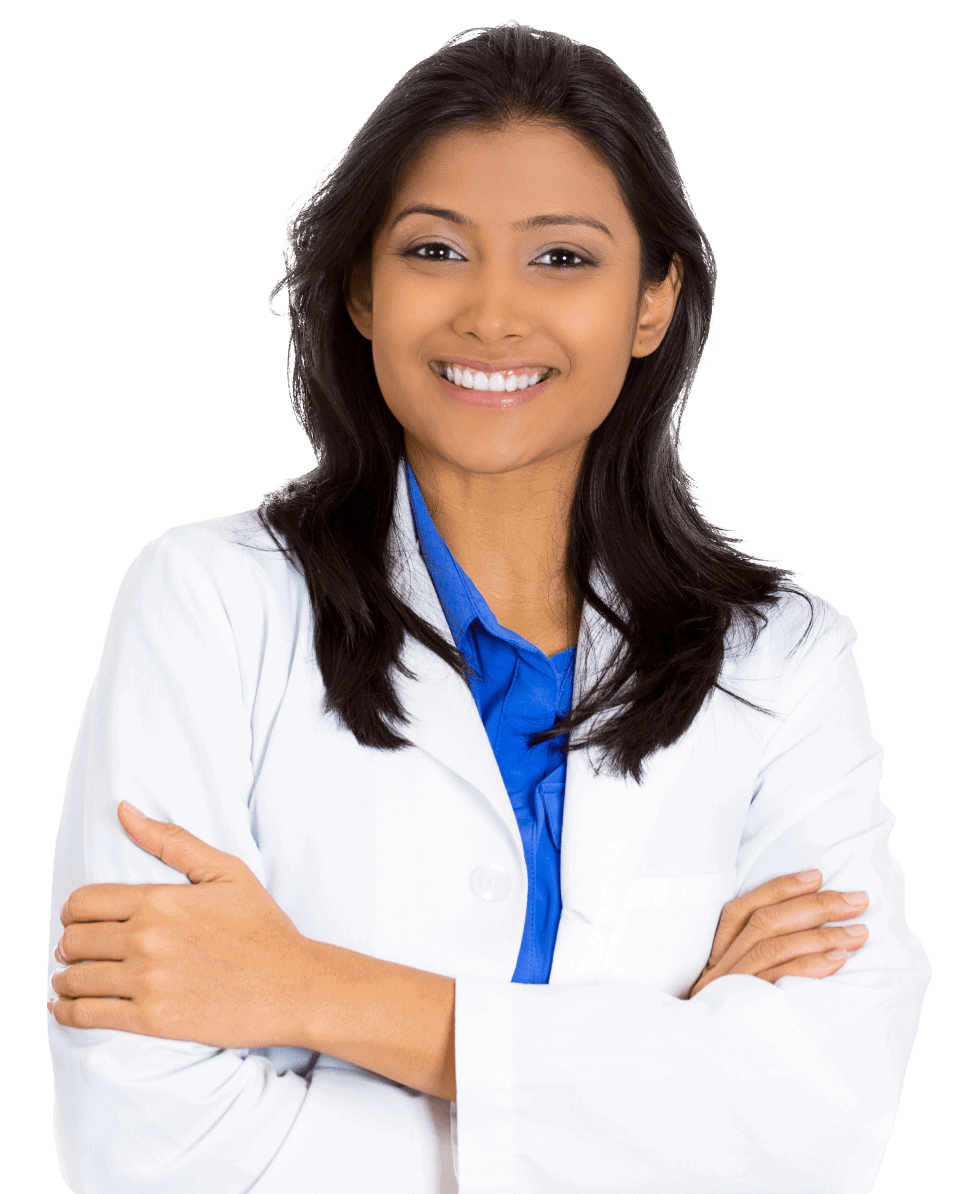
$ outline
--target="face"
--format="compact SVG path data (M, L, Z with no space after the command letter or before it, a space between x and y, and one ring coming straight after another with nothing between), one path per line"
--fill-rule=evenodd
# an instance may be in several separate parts
M518 123L498 132L462 128L443 133L406 164L389 208L374 238L370 274L355 276L348 308L356 326L372 343L373 364L386 403L405 430L410 461L467 473L504 474L582 455L588 437L612 409L632 356L647 355L658 346L669 324L679 286L675 267L662 285L640 297L640 238L611 172L577 136L563 128Z

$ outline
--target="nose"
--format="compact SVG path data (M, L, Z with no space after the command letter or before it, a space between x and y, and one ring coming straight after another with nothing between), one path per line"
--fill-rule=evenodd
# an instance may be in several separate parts
M475 268L463 282L463 289L458 294L458 303L452 326L456 334L491 344L503 339L528 337L534 326L534 313L531 306L531 297L510 262L491 260Z

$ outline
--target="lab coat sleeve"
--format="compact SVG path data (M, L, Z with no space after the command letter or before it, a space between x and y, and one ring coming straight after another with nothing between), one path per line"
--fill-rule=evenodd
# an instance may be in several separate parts
M72 761L55 856L50 935L50 975L59 967L51 953L62 932L59 911L72 890L91 883L177 883L189 880L137 847L125 834L115 814L124 797L153 818L178 823L202 839L241 858L263 883L264 869L251 829L247 804L254 779L250 709L257 689L258 626L265 626L269 584L258 584L242 552L221 547L218 535L198 524L169 532L145 547L124 578L111 619L102 661L86 705ZM49 1030L54 1080L54 1131L64 1180L78 1194L237 1194L303 1194L314 1191L387 1188L424 1194L438 1165L429 1102L362 1070L313 1067L316 1057L297 1049L299 1068L277 1066L261 1052L217 1048L118 1031L62 1027L50 1016ZM245 627L240 650L236 625Z
M855 636L849 621L828 608L823 626L787 658L778 692L781 716L771 722L737 860L738 895L778 875L819 866L825 889L869 891L871 906L858 920L870 927L868 943L829 978L783 977L774 984L746 974L719 977L687 1001L630 980L566 986L529 986L458 977L456 993L457 1143L461 1194L649 1191L672 1194L866 1194L872 1187L889 1138L930 972L926 954L905 923L903 874L886 844L895 819L877 796L881 751L872 738L852 648Z

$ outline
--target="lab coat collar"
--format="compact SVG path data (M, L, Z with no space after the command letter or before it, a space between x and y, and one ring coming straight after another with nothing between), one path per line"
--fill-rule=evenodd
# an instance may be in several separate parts
M598 753L577 749L568 755L561 852L561 894L565 917L609 929L617 914L663 800L677 778L694 741L695 724L676 743L647 757L641 784L601 769ZM402 663L414 676L396 670L397 693L410 721L399 729L413 744L474 786L502 821L522 861L523 851L515 814L470 688L430 650L408 636L402 654ZM395 591L452 645L454 641L419 547L410 506L406 471L401 461L389 547ZM598 612L585 603L578 642L574 688L574 700L613 659L619 636ZM617 594L606 577L595 567L590 582L611 607L618 608Z
M396 729L412 743L472 785L490 804L505 826L521 861L523 849L516 818L493 751L469 685L428 648L408 635L401 654L401 666L394 675L398 698L410 721ZM393 587L400 597L449 643L455 645L444 611L421 553L412 514L406 470L402 461L398 471L394 516L388 545Z

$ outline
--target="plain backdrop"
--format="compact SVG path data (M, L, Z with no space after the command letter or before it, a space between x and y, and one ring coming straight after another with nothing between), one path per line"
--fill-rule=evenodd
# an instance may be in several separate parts
M875 1189L880 1194L945 1189L955 1127L957 933L949 891L957 860L955 530L956 105L947 81L957 53L948 4L540 2L381 5L167 0L163 3L22 4L5 16L3 254L5 563L5 731L3 1007L10 1099L4 1117L4 1169L35 1194L63 1190L51 1128L52 1084L45 1011L48 913L53 853L69 759L121 576L143 546L170 526L255 507L266 492L314 466L309 446L290 409L286 387L286 317L270 313L267 294L281 272L286 224L398 76L462 29L510 20L556 30L605 50L640 85L662 120L720 267L714 325L682 429L683 458L705 514L761 558L779 563L853 619L875 734L887 751L881 796L898 817L890 845L906 875L907 918L934 966L893 1138Z

